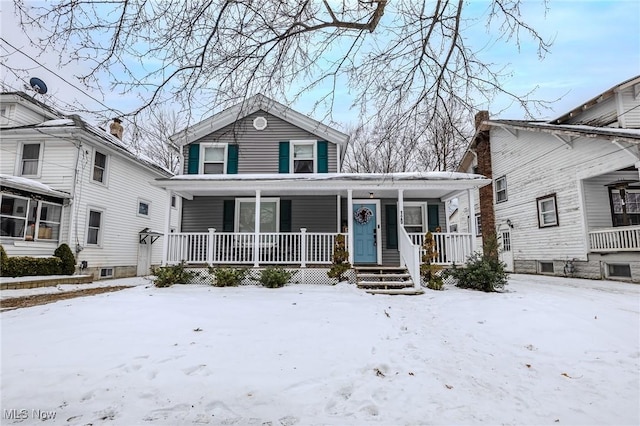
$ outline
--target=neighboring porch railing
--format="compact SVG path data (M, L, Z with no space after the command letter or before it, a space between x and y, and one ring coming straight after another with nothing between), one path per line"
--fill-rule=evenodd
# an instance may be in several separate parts
M399 228L398 236L399 248L402 266L405 266L412 279L415 288L421 289L421 277L420 273L421 255L421 246L413 242L411 237L401 225Z
M335 239L338 233L310 233L303 229L299 232L285 233L260 233L256 244L256 233L215 232L212 228L211 232L200 233L171 233L168 237L167 257L166 262L172 264L184 261L189 264L203 263L212 264L250 264L256 266L263 264L282 264L293 265L298 264L302 267L313 264L331 264ZM347 245L346 234L342 234Z
M640 251L640 226L625 226L613 228L597 230L589 232L590 248L591 252L610 252L633 251Z
M467 259L472 253L472 234L468 233L436 233L432 233L434 239L436 251L438 255L433 263L439 265L449 265L453 264L460 265L465 264ZM415 244L421 247L420 254L420 259L424 253L422 246L425 237L425 233L410 233L409 235L413 244Z

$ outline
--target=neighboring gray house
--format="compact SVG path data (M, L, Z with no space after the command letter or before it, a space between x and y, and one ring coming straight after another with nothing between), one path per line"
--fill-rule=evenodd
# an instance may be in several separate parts
M592 278L605 278L640 281L640 75L621 83L554 120L549 121L491 120L486 112L477 116L477 131L461 164L459 171L475 171L493 179L493 183L479 190L480 221L482 230L495 230L502 245L502 258L513 272L550 274ZM464 210L467 206L463 199L459 209Z
M22 92L0 93L0 141L2 148L0 159L1 208L0 219L0 241L9 256L51 256L60 244L67 243L75 253L78 267L83 274L93 274L96 279L150 274L150 266L160 264L162 257L162 242L157 240L166 223L167 207L166 192L150 184L157 178L170 177L171 173L134 155L119 138L89 124L76 115L67 116ZM173 211L179 212L179 198L175 198ZM172 229L177 227L179 216L174 214Z
M482 176L457 173L427 173L361 174L342 173L341 167L348 141L348 136L264 96L256 95L173 136L172 141L183 149L183 175L157 180L157 185L184 199L180 232L171 234L166 241L164 261L170 263L185 261L190 264L237 264L257 267L278 264L302 269L330 264L336 235L345 235L352 265L374 265L406 266L415 285L419 287L418 279L420 244L427 230L448 229L444 201L457 196L471 196L471 189L489 183ZM441 253L438 264L462 263L475 247L471 234L436 232Z

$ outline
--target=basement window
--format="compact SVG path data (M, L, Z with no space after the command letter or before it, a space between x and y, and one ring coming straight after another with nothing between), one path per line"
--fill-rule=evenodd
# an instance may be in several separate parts
M631 269L629 264L607 264L608 277L625 278L631 278Z
M100 271L100 277L101 279L106 278L113 278L113 268L101 268Z
M547 273L551 274L554 273L554 266L553 262L539 262L539 269L540 273Z

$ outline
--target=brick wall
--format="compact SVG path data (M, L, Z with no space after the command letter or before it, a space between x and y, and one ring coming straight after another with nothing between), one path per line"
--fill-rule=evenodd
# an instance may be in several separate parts
M489 119L489 115L488 111L479 111L475 117L475 124L477 132L474 143L477 157L477 173L481 174L490 179L493 179L490 140L490 127L481 123ZM483 246L490 230L495 232L494 192L493 187L493 183L479 189L479 201L481 217L481 224L483 232Z

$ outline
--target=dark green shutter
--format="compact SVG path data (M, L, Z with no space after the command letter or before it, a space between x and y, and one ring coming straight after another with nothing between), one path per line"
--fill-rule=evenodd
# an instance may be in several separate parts
M318 141L317 144L318 164L317 173L328 173L328 143L325 141Z
M398 249L397 220L397 205L385 205L386 213L386 243L387 249Z
M436 228L440 225L439 218L439 206L437 205L428 205L428 230L432 232L435 232Z
M284 141L279 143L279 173L289 173L289 150L290 150L288 141Z
M229 144L228 147L227 170L227 174L238 174L238 144Z
M188 172L188 174L199 174L199 157L200 147L198 143L189 145Z
M292 216L291 206L292 204L291 200L284 200L280 199L280 232L291 232L292 226L291 216Z
M234 232L235 203L235 200L224 200L223 209L223 232Z

